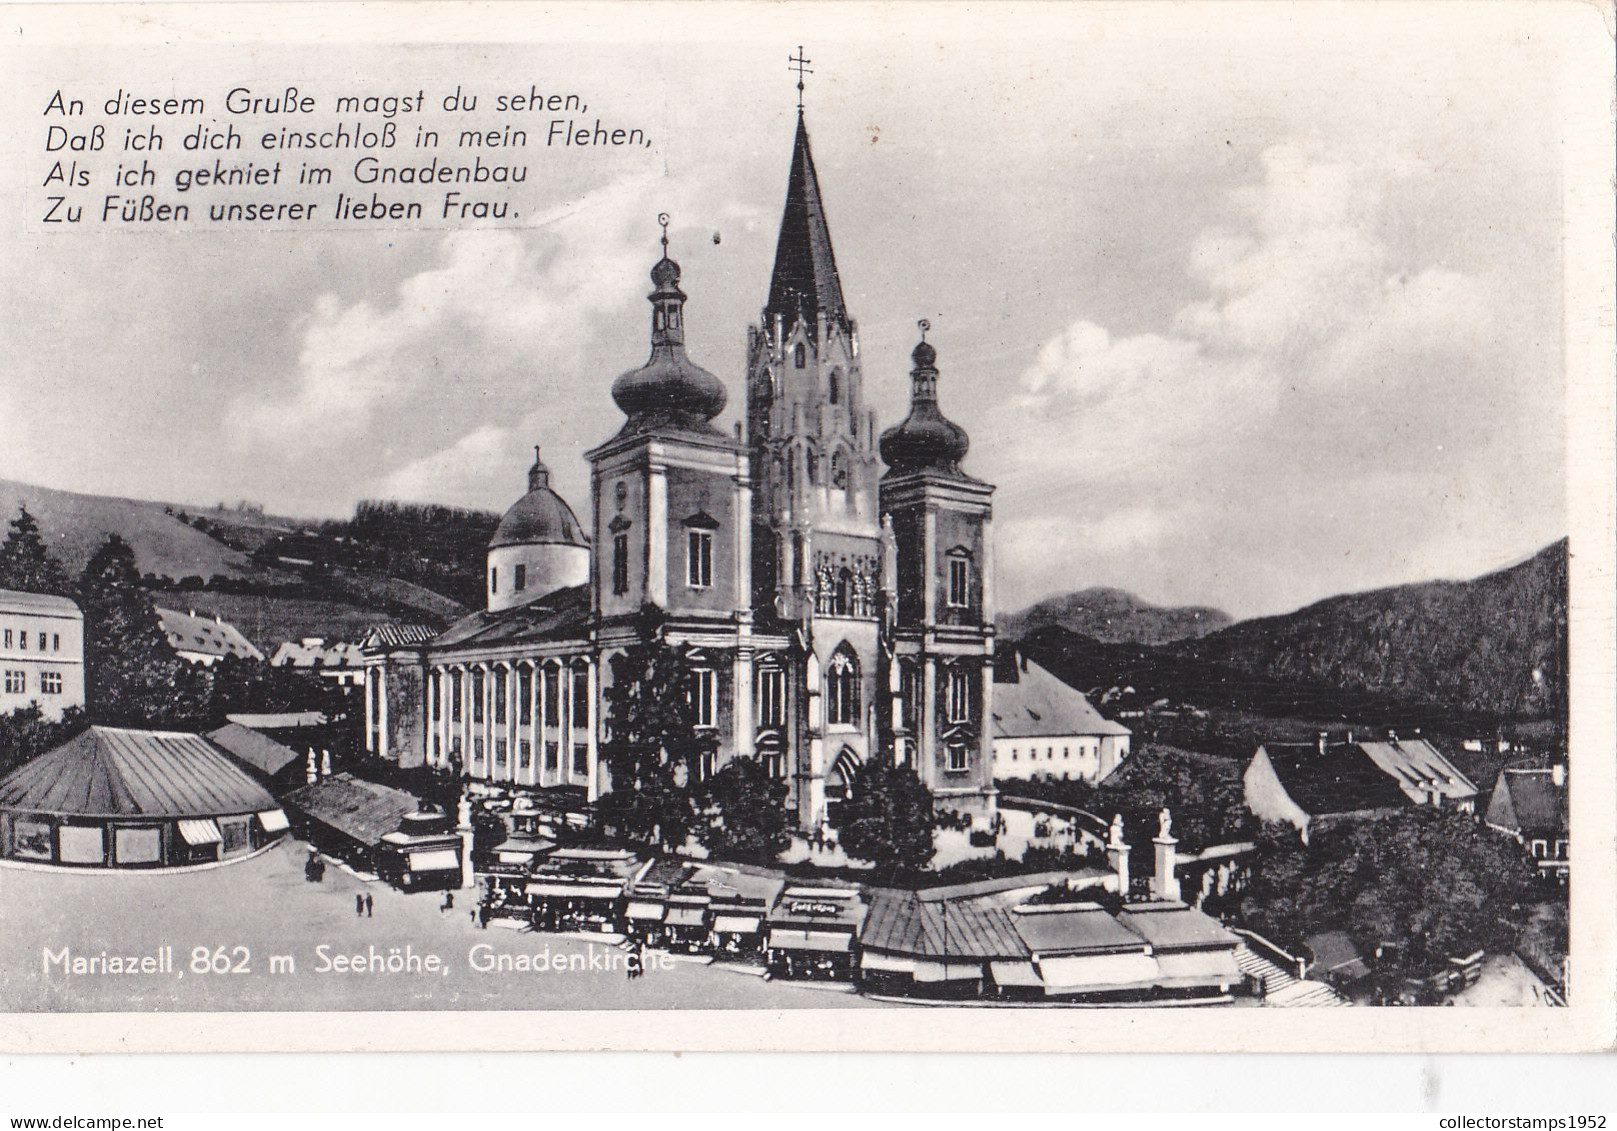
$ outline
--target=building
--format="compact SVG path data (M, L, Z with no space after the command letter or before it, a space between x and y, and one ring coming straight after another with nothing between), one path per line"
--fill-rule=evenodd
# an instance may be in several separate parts
M23 591L0 589L0 714L7 714L34 704L49 718L60 718L68 708L83 707L85 696L83 615L76 604L67 598Z
M1310 827L1317 821L1375 814L1421 804L1474 813L1479 790L1426 739L1401 740L1391 734L1386 740L1330 743L1322 734L1315 743L1267 743L1258 748L1243 777L1246 805L1261 821L1292 824L1307 839Z
M306 784L309 750L293 748L253 728L232 721L206 734L207 740L223 751L275 796L280 796Z
M359 642L328 642L322 637L304 637L297 641L286 641L280 644L270 660L272 667L288 666L296 669L313 671L322 678L341 688L362 686L364 679L364 649Z
M21 861L89 867L188 867L244 857L278 839L288 828L286 817L273 797L216 745L197 734L93 726L0 779L0 856Z
M384 847L387 835L402 830L406 818L420 811L419 799L401 790L338 773L294 790L283 798L297 835L311 845L363 871L375 872L380 858L390 850Z
M1100 715L1084 694L1018 653L1007 663L996 664L993 703L993 775L996 780L1082 780L1094 783L1105 779L1128 757L1131 730Z
M536 455L524 494L503 517L488 549L486 607L426 641L374 639L367 645L367 750L402 765L427 764L524 789L581 788L591 802L612 787L600 753L612 657L649 636L685 650L693 668L688 709L719 740L713 769L734 758L755 758L784 783L799 826L831 824L865 767L882 758L912 766L942 806L985 815L995 808L991 750L993 628L992 487L963 470L969 437L940 411L937 349L923 338L912 353L910 415L883 433L867 400L857 325L847 308L805 122L799 114L767 301L747 335L744 420L734 432L714 426L728 399L722 382L687 356L681 267L670 258L665 224L660 257L651 270L649 358L610 384L624 424L590 452L591 496L583 518L550 487L549 469Z
M262 652L249 642L233 625L219 617L199 616L194 610L187 612L158 608L157 613L161 627L170 645L181 659L191 663L209 666L228 656L261 661L265 658Z
M1542 873L1564 881L1569 876L1569 800L1566 764L1558 764L1549 768L1506 768L1501 771L1491 794L1484 819L1490 827L1515 839L1532 858Z

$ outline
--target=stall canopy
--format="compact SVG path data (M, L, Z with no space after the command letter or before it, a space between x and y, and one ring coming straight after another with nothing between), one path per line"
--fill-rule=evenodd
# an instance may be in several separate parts
M289 820L281 809L274 809L261 812L257 815L261 825L265 832L270 833L285 831L289 828Z
M223 840L221 831L216 821L209 819L183 819L177 822L179 831L183 839L194 847L201 847L212 844L222 844Z
M669 926L693 927L698 928L706 926L706 909L699 906L677 906L669 906L666 922Z
M853 935L847 932L817 931L778 927L770 929L768 945L771 949L808 951L834 953L846 953L852 949Z
M628 904L626 911L626 916L629 920L647 922L661 922L666 910L662 904L648 901L633 901Z
M622 895L622 885L606 883L598 884L584 884L557 882L536 881L526 884L526 894L537 897L615 899Z
M725 933L751 934L759 932L762 927L762 917L758 915L717 915L714 920L713 928L716 932Z
M408 867L411 872L442 871L460 870L460 857L454 848L435 848L410 852L408 856Z

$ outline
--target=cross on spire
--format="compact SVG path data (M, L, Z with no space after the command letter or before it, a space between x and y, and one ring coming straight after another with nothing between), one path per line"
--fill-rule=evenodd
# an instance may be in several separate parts
M670 221L670 216L666 212L658 214L657 220L662 229L661 242L664 257L667 258L668 244L668 228Z
M918 320L917 324L920 331L921 341L925 342L927 332L932 328L928 319L923 319Z
M803 55L803 47L799 45L795 56L789 57L789 69L797 70L798 80L796 85L798 94L798 108L800 115L804 108L803 98L804 88L803 75L814 72L807 65L812 61Z

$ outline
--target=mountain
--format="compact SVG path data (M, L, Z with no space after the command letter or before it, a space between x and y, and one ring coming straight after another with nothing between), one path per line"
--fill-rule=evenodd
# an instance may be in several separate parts
M1000 617L997 624L1000 636L1017 640L1044 628L1058 627L1104 643L1160 644L1188 638L1197 638L1231 625L1232 619L1220 610L1202 607L1158 607L1120 589L1096 587L1052 597L1041 601L1020 612Z
M1428 582L1330 598L1289 614L1244 621L1195 641L1182 641L1169 647L1179 658L1214 664L1278 683L1323 685L1509 718L1542 718L1563 712L1566 692L1567 606L1567 543L1564 538L1517 565L1472 580Z

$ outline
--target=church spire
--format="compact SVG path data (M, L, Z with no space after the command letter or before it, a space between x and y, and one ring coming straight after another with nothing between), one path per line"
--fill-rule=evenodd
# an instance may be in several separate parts
M939 375L936 350L924 337L931 325L924 319L918 323L922 339L912 352L912 381L910 413L901 424L886 431L880 439L879 450L891 473L898 475L924 471L956 476L964 475L959 465L969 450L969 438L963 429L943 415L938 403L937 387Z
M800 106L786 200L777 245L768 301L765 311L766 325L779 315L788 329L800 315L812 334L816 331L818 314L823 311L828 324L839 326L846 334L850 327L805 122Z

